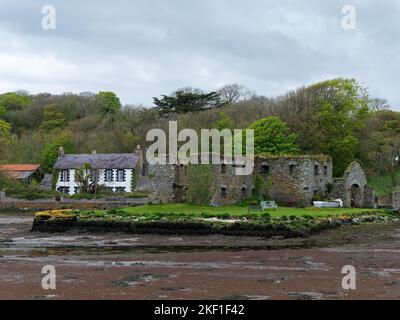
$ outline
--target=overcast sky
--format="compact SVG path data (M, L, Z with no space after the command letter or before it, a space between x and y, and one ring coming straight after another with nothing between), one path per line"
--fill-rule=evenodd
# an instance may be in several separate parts
M152 97L170 93L177 88L191 86L213 91L227 83L240 83L261 94L271 96L281 94L290 89L335 77L354 77L367 86L373 96L387 99L394 108L400 109L399 83L400 55L400 0L325 1L317 0L139 0L122 1L78 0L0 0L0 92L24 89L32 93L47 92L54 93L92 91L115 91L124 103L151 105ZM43 30L42 25L42 5L51 4L56 8L56 30ZM343 5L353 5L356 10L356 30L346 30L341 27Z

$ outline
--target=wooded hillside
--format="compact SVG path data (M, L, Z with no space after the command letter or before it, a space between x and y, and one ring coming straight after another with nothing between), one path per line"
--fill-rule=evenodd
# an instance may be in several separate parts
M133 152L137 144L146 146L145 136L149 129L160 128L167 131L169 120L177 120L179 128L192 128L198 131L204 128L248 128L257 121L271 116L278 117L282 122L289 138L295 142L296 146L291 148L301 153L324 154L332 155L334 162L334 175L341 175L348 163L359 159L370 174L389 174L396 171L398 164L394 159L400 154L400 112L391 111L383 99L371 99L367 89L351 79L334 79L294 90L277 97L260 96L239 85L229 85L216 92L205 92L199 89L186 88L178 90L174 93L154 98L154 106L140 106L126 105L122 106L116 94L108 92L53 95L49 94L39 94L33 95L23 91L0 94L0 162L5 163L41 163L46 170L50 170L57 154L58 146L63 145L66 152L89 153L94 149L99 153L114 153ZM393 178L394 186L398 182Z

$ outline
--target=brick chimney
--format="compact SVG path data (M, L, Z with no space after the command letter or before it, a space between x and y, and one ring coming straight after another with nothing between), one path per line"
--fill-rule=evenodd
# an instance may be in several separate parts
M64 148L61 146L60 145L58 153L59 157L63 157L65 154Z

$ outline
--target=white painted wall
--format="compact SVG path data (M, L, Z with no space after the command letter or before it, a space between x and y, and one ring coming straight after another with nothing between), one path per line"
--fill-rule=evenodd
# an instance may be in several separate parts
M126 192L132 192L131 188L132 182L133 169L125 169L125 181L116 181L117 175L117 169L113 169L113 181L107 182L104 180L105 176L105 169L99 169L99 176L98 185L103 185L107 187L112 187L114 192L116 187L124 187ZM75 195L75 187L78 187L78 185L75 181L75 169L69 169L69 175L70 179L66 183L60 180L62 174L59 174L56 186L56 191L60 187L69 187L69 195Z

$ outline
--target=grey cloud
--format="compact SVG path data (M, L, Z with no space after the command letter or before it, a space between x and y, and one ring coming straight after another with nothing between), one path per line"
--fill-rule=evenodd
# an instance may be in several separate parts
M398 56L400 24L398 18L400 4L396 0L379 1L375 0L329 1L306 0L294 1L239 0L197 1L170 0L130 1L63 1L59 0L37 1L17 1L1 0L0 8L0 86L7 90L27 89L32 92L46 92L114 90L125 103L151 105L151 97L166 93L183 86L196 86L211 90L230 82L239 82L265 95L277 95L300 86L334 77L355 77L369 87L372 94L388 99L394 107L400 107L396 79L400 65ZM53 4L57 11L57 31L45 31L41 29L41 7L45 4ZM357 12L357 31L346 31L341 28L341 7L346 4L355 5Z

